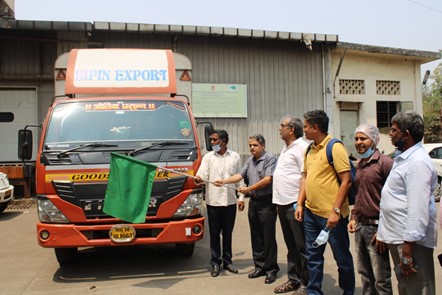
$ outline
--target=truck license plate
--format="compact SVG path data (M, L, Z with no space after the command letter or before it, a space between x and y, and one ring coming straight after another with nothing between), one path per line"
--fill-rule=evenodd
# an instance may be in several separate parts
M120 243L125 243L130 242L135 238L136 234L136 232L133 226L126 224L117 224L119 225L115 225L109 230L109 234L110 238L113 242Z

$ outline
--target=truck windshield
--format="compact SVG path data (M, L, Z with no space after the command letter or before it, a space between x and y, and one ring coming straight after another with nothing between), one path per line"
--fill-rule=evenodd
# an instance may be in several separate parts
M152 100L140 100L114 101L110 100L105 102L101 101L69 102L56 105L50 118L44 144L45 150L63 150L90 143L117 144L119 148L130 149L137 149L152 145L152 143L165 141L182 142L179 146L195 146L194 134L186 105L181 102L160 101Z

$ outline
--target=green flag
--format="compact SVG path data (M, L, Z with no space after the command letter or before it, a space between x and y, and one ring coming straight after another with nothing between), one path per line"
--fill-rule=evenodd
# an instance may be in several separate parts
M117 153L111 153L111 158L108 184L104 201L103 212L109 215L131 223L144 223L150 199L155 173L157 166L138 160L132 157L125 156Z

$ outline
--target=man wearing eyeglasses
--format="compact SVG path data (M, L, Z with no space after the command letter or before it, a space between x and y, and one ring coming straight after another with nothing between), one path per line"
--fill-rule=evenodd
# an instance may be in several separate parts
M273 203L277 205L277 210L284 239L287 249L287 272L288 280L283 284L274 289L274 293L283 293L296 291L292 294L307 294L306 286L308 282L308 273L305 256L305 241L303 223L296 220L294 214L297 203L302 176L302 170L306 148L308 147L308 143L303 139L303 123L301 119L290 116L285 116L281 121L279 131L281 139L285 142L278 159L273 178Z

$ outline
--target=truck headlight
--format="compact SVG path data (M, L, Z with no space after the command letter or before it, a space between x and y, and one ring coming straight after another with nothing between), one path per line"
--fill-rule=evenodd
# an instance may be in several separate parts
M190 216L201 215L201 211L202 205L203 196L202 192L199 192L195 193L191 193L177 210L174 215L174 217L185 217Z
M55 223L69 223L69 221L49 199L38 199L38 215L40 222Z

